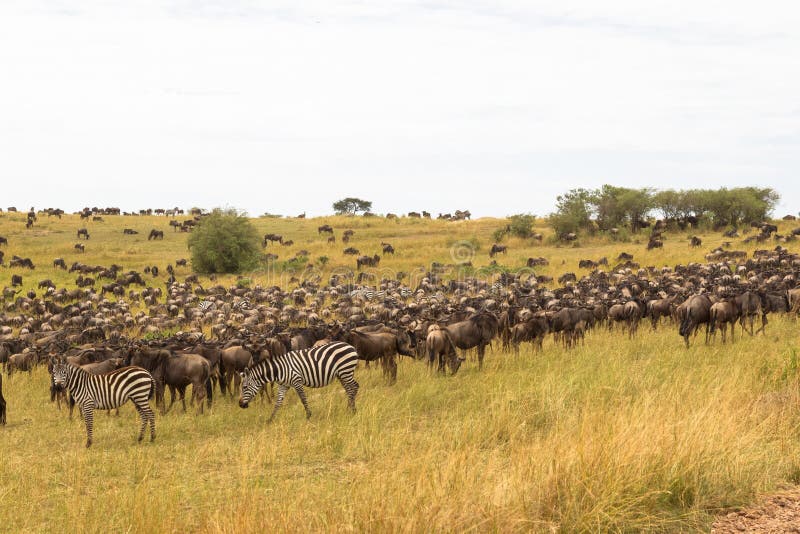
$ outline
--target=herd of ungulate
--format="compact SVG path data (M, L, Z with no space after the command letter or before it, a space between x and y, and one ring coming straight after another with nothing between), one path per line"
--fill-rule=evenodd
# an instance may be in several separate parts
M92 274L109 278L108 287L59 288L45 278L41 294L20 295L13 288L4 288L4 308L0 316L0 359L8 376L46 364L51 372L50 398L59 405L68 389L84 416L91 445L92 409L111 409L131 398L142 416L142 428L155 420L144 406L149 395L166 412L178 394L186 410L184 395L190 385L196 410L211 404L216 392L230 397L272 381L278 384L276 411L288 387L296 389L310 415L302 387L320 387L337 377L343 384L354 409L358 386L350 376L313 366L313 347L346 347L347 360L379 361L388 383L397 379L397 354L427 361L431 368L455 374L465 360L465 350L476 349L478 366L482 366L487 347L517 348L526 341L540 350L547 335L568 348L584 341L587 332L596 328L620 329L633 337L644 320L654 329L666 321L676 325L687 346L702 326L708 343L720 329L724 343L729 328L732 342L737 324L751 336L766 328L769 313L797 313L800 308L800 289L796 289L800 257L779 246L748 254L724 249L713 250L705 263L642 268L631 254L622 252L612 268L606 258L579 262L585 274L564 273L557 281L533 274L530 268L548 263L546 257L528 258L526 269L483 277L452 278L445 265L434 264L413 288L405 285L402 277L379 279L347 273L332 275L328 281L312 276L290 287L203 287L195 274L180 281L172 264L163 269L171 275L163 287L147 286L145 275L116 265L90 266L75 262L71 268L85 278ZM129 384L122 379L132 366L145 371ZM0 385L0 422L5 422L5 403ZM169 407L164 400L166 389L172 393ZM152 266L147 273L158 277L158 266ZM52 268L67 267L63 260Z

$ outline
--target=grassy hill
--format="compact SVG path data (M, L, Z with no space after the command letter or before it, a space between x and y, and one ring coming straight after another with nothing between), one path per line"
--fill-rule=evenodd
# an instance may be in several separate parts
M95 414L95 446L85 450L83 425L77 416L71 421L49 401L46 369L3 379L9 422L0 432L4 452L0 480L2 530L159 531L209 530L231 532L269 530L438 532L445 531L679 531L708 529L714 513L752 500L758 493L800 482L800 433L797 323L792 318L772 318L765 337L737 336L736 344L685 347L675 328L641 329L634 339L602 329L588 334L584 345L568 351L547 340L543 352L504 353L496 343L481 371L472 359L452 378L432 375L422 362L401 359L397 384L386 386L378 369L358 369L355 377L361 383L356 416L348 414L345 396L338 384L308 393L313 416L306 422L299 400L292 392L272 425L265 424L270 409L265 401L242 411L233 399L217 398L205 415L183 414L179 408L157 419L156 443L136 444L137 419L130 404L117 417ZM458 222L332 217L312 220L255 219L259 231L279 233L295 241L293 247L269 246L282 262L304 248L323 281L332 271L355 266L354 258L342 254L341 232L348 227L356 232L351 244L367 255L379 252L381 240L392 243L398 253L382 259L377 277L405 271L411 280L434 261L450 265L462 241L475 248L474 268L487 265L493 232L506 222L492 219ZM188 254L185 234L173 233L165 217L106 217L103 223L41 217L32 230L25 230L23 215L4 214L0 216L0 235L8 237L6 263L12 254L33 258L37 270L23 273L26 291L45 277L72 288L75 276L52 268L53 257L141 270L148 264L163 267ZM718 234L700 234L705 244L698 250L689 248L688 233L667 235L663 250L645 251L646 240L618 244L603 237L581 240L578 246L554 246L510 238L508 255L496 258L501 265L519 269L530 256L546 256L551 264L535 272L552 276L577 269L578 259L615 258L623 249L644 267L703 261L703 254L726 239ZM269 267L248 275L256 283L291 287L291 273ZM78 227L91 231L85 255L73 251ZM330 246L315 228L326 223L336 228L337 243ZM150 228L164 229L164 241L146 241ZM10 283L11 270L0 268L0 286ZM121 234L125 226L141 231L136 237ZM233 284L234 277L219 277L222 285ZM733 246L751 252L756 246ZM163 285L164 275L150 282Z

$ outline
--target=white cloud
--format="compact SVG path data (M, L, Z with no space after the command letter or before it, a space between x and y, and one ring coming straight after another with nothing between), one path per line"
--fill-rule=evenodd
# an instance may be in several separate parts
M158 205L234 205L252 212L325 213L337 197L350 193L372 199L380 211L472 209L477 214L550 211L555 195L569 188L610 183L672 187L770 185L784 193L784 209L797 210L795 176L800 164L797 95L800 89L798 10L792 2L743 3L607 2L433 2L255 2L239 1L123 2L17 1L0 6L0 170L7 197L21 204L52 204L74 209L85 204L122 205L128 209ZM65 181L80 187L55 191Z

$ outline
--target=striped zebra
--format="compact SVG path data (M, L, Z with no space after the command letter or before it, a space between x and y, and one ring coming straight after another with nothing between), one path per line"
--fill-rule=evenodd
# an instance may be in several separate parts
M250 305L250 301L246 298L242 298L242 299L232 304L232 311L240 311L249 309Z
M82 413L87 429L87 448L91 446L93 434L93 417L94 409L116 409L130 399L133 403L142 421L138 441L143 439L146 426L149 421L152 442L155 438L155 416L149 404L149 399L155 390L155 382L149 372L142 368L133 366L125 367L106 374L93 375L81 368L60 360L53 367L53 378L54 384L68 389Z
M286 393L290 387L295 389L305 409L307 418L311 416L303 386L316 388L328 385L334 378L338 378L347 393L349 409L355 411L355 399L359 386L353 375L359 358L354 346L341 342L333 342L315 348L298 350L264 360L240 373L242 377L241 396L239 402L240 408L247 408L249 403L267 382L273 382L279 384L275 405L269 420L271 422L282 404Z
M215 302L207 300L202 300L198 305L198 307L201 312L205 312L215 306Z

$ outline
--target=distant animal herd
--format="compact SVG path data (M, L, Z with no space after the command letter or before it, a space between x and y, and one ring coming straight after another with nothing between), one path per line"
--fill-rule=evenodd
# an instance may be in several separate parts
M4 287L0 323L0 360L8 377L46 365L50 378L50 398L56 407L77 405L86 425L88 447L93 443L93 410L115 409L130 399L141 417L140 441L149 425L152 440L155 436L155 419L149 399L165 414L178 398L186 412L185 394L192 385L190 403L199 413L217 396L237 398L244 409L267 383L278 383L273 418L290 387L296 391L308 416L311 412L303 389L340 381L347 395L348 405L354 411L359 386L354 377L357 361L379 363L388 384L397 382L398 356L426 361L432 373L456 375L473 349L480 369L490 348L517 352L527 342L538 352L548 338L568 349L584 343L588 332L601 328L635 337L643 323L654 330L671 323L687 347L703 327L705 343L713 343L719 331L722 343L743 335L753 336L766 331L770 315L800 313L800 256L780 244L748 253L729 244L707 252L704 261L660 267L646 265L649 252L670 237L655 227L646 245L635 251L622 251L614 258L581 258L575 271L562 273L557 279L533 272L551 263L543 256L528 258L517 272L498 271L488 276L449 277L447 265L433 263L412 287L404 273L380 280L363 272L396 251L387 241L359 244L381 249L382 255L362 255L352 242L358 240L354 230L342 231L343 253L356 256L356 273L293 280L289 287L225 286L180 270L190 267L184 258L139 272L119 265L89 265L56 257L39 280L37 290L21 295L22 272L35 269L30 259L14 256L8 265L10 286ZM74 287L59 287L46 276L49 268L77 273ZM777 228L767 222L758 226L757 244L776 237ZM81 218L120 216L110 209L81 211ZM316 238L328 241L337 231L328 224L317 227ZM292 241L270 232L262 240L264 246ZM0 379L0 423L6 423L7 411ZM507 253L508 246L493 243L489 256ZM82 245L91 241L88 229L80 229ZM688 245L699 248L703 241L694 235ZM15 244L2 236L0 246L11 249ZM162 274L167 273L162 284L147 285ZM636 261L641 253L645 266Z

